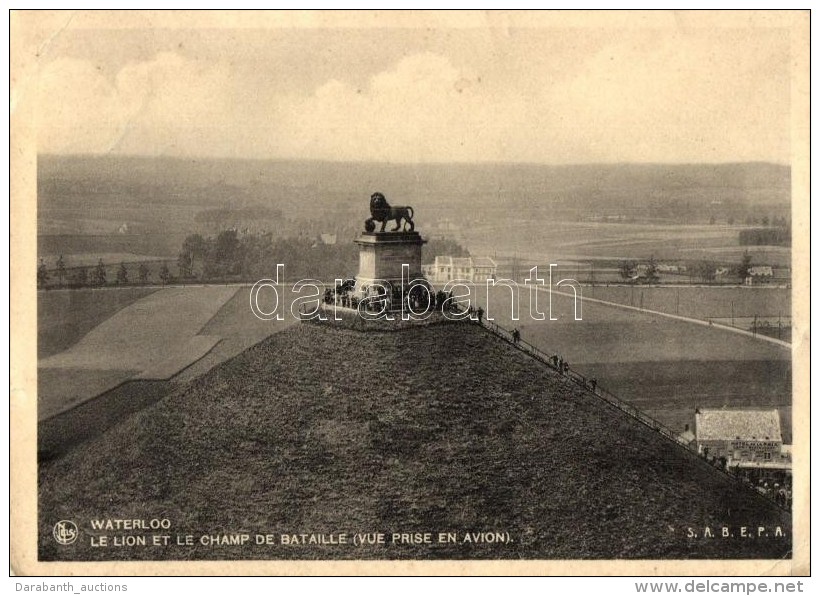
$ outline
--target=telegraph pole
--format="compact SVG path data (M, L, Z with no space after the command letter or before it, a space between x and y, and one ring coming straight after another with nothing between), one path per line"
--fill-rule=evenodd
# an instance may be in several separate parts
M594 267L594 261L592 261L591 264L591 276L592 296L594 297L595 278Z

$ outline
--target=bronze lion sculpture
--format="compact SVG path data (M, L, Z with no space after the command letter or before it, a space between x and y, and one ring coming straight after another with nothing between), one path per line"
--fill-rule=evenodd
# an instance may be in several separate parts
M365 221L365 227L366 231L371 232L375 230L375 222L381 222L380 232L384 232L387 221L395 221L395 227L390 231L398 231L402 226L402 220L404 220L404 231L411 232L414 230L413 216L413 208L409 206L403 206L391 207L382 193L376 192L371 195L370 208L371 217Z

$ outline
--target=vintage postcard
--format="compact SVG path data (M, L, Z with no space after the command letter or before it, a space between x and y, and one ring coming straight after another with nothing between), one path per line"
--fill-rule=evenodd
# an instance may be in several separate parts
M16 574L383 574L800 575L809 573L809 220L809 11L507 12L282 12L20 11L11 13L11 562Z

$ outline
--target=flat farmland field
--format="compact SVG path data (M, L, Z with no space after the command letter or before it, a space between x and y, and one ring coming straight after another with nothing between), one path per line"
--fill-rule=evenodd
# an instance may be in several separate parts
M103 296L118 304L137 303L133 306L146 314L149 304L156 310L156 320L149 325L165 325L167 334L174 333L173 340L164 335L164 347L143 343L140 349L149 353L170 352L167 358L147 365L142 359L122 354L121 368L48 367L46 358L38 369L38 448L42 457L49 458L104 432L135 412L160 399L171 390L201 376L214 367L234 357L272 334L295 324L296 320L289 315L282 321L261 321L250 310L250 287L214 287L186 286L181 288L146 289L141 293L135 288L113 288L107 291L75 290L41 292L39 315L43 326L60 315L67 326L75 325L85 317L92 320L85 325L93 328L104 322L105 310L95 308L90 296ZM90 331L85 347L94 337L94 348L89 355L92 362L106 352L106 343L99 338L114 329L119 329L119 341L135 345L144 325L137 322L135 313L126 313L120 319L105 323L105 328ZM200 311L194 320L184 324L181 316L175 326L165 318L187 307L179 299L190 300L194 311ZM279 288L286 316L294 296L289 287ZM138 303L140 293L148 295L157 291L164 293L149 303ZM262 294L259 304L266 311L272 308L271 294ZM58 358L69 359L77 356L65 353ZM234 295L223 302L226 293Z
M725 406L736 408L777 408L780 413L783 438L785 443L791 443L791 375L792 371L790 362L783 360L751 360L747 361L729 360L697 360L672 362L651 362L582 363L576 369L586 376L599 379L603 387L644 411L674 430L682 432L688 423L691 429L694 423L694 407L719 408Z
M156 288L135 288L60 290L39 291L37 295L38 305L38 357L43 358L61 352L75 343L95 327L123 308L155 292Z
M296 296L287 285L278 288L284 320L262 321L250 311L250 286L184 286L163 288L114 288L103 290L66 290L39 292L39 329L50 341L41 345L42 353L38 364L39 418L47 418L109 391L127 381L172 381L179 384L192 380L271 335L296 323L290 312L291 303ZM272 294L266 291L260 294L259 307L266 311L273 309Z
M748 287L744 286L732 287L685 287L597 286L583 288L584 295L591 298L673 314L701 319L740 317L791 317L791 289L768 287Z
M600 386L642 409L674 430L682 432L686 423L691 424L696 407L777 407L781 412L784 440L791 441L791 353L786 347L718 328L591 302L582 302L581 321L573 320L573 303L570 297L553 294L553 313L559 320L533 321L529 314L530 302L528 292L519 293L519 321L511 321L510 292L505 288L491 289L488 312L505 328L518 327L524 340L533 344L549 354L560 354L576 370L586 376L596 378ZM711 288L692 288L693 293L699 290L706 308L713 308L723 299L723 295L710 296ZM777 296L785 304L789 293L766 295L762 291L744 294L750 304ZM546 313L548 306L548 295L538 293L538 309ZM479 289L479 303L487 308L486 290ZM596 299L598 290L629 290L629 288L596 288Z
M59 354L42 360L39 365L50 368L78 367L83 368L116 369L124 368L143 369L173 356L180 346L201 329L236 292L237 287L211 286L191 288L185 287L164 289L138 301L123 309L100 324L69 349Z
M739 236L742 226L692 224L615 223L558 221L545 219L537 220L522 219L501 224L480 222L458 232L459 241L475 255L517 255L532 260L557 263L570 259L642 259L654 255L656 259L713 259L719 262L737 263L744 251L748 249L755 263L763 263L782 267L790 265L790 249L786 247L743 247L739 245Z
M786 360L790 358L790 350L758 339L739 335L726 330L617 307L579 300L581 321L573 320L574 308L571 298L563 295L553 294L553 313L559 320L534 321L529 314L529 297L522 291L520 295L519 321L512 321L510 317L509 291L504 288L496 288L491 291L489 313L504 327L518 326L522 333L522 338L535 344L549 353L558 352L574 364L585 362L657 362L697 360ZM538 308L546 312L548 308L548 295L539 292Z
M739 263L744 253L748 251L752 258L753 263L767 264L778 267L791 267L791 251L790 247L760 245L762 246L735 246L692 248L685 248L682 252L682 258L691 259L709 259L724 263Z
M133 377L154 379L170 377L200 358L218 342L219 338L201 334L201 330L237 291L236 287L213 286L170 288L149 292L138 300L130 289L94 291L94 295L122 294L122 302L132 301L100 322L65 350L38 360L38 399L40 419L56 414L96 396ZM41 304L40 312L41 322L59 318L53 310ZM73 310L57 309L67 322L72 321ZM83 303L93 312L93 301ZM74 291L60 292L71 295Z

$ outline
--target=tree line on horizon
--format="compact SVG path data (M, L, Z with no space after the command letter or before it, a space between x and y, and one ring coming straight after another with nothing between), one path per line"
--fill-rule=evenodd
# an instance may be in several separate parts
M40 290L50 286L50 282L56 282L57 287L101 287L111 285L142 285L154 283L191 282L250 282L275 276L277 264L284 263L286 279L315 279L328 282L341 277L353 277L358 269L358 248L352 242L338 241L326 243L320 238L305 236L274 238L271 232L241 233L234 229L227 229L215 235L190 234L184 239L175 263L176 275L172 271L168 261L129 263L121 262L114 272L101 258L95 266L80 266L70 267L63 256L59 257L50 269L42 258L37 268L37 285ZM432 261L435 255L470 256L469 251L451 239L432 239L423 248L423 261Z

